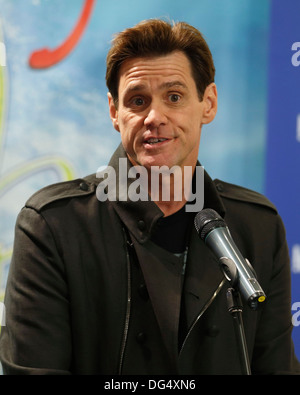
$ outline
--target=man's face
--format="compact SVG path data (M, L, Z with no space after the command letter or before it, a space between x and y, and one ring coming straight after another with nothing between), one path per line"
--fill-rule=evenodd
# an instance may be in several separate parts
M149 170L151 166L161 166L165 165L170 168L175 165L183 166L195 166L197 161L202 125L211 121L216 113L217 101L217 96L215 84L208 85L202 101L200 101L189 61L185 54L178 51L165 56L137 58L126 61L121 67L119 75L119 99L117 108L109 94L110 113L115 129L120 132L123 145L131 162L135 165L143 165Z

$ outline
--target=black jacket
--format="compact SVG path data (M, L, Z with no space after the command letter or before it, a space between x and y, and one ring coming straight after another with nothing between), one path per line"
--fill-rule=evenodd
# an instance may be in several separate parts
M188 258L182 292L182 265L179 259L150 240L151 231L163 214L153 202L99 201L96 196L96 189L100 180L93 175L85 178L46 187L31 197L19 215L17 222L14 249L5 297L6 323L1 332L0 353L4 373L15 374L241 374L241 368L232 317L228 314L225 294L229 284L225 279L214 256L198 236L195 230L191 230ZM252 374L299 373L299 365L294 355L292 339L289 257L284 228L276 209L266 198L255 192L217 180L213 182L206 173L205 178L205 207L213 208L223 216L240 251L252 264L267 298L260 310L254 312L244 305L243 318ZM121 145L112 158L111 165L116 166L119 157L126 157ZM179 321L184 335L178 344Z

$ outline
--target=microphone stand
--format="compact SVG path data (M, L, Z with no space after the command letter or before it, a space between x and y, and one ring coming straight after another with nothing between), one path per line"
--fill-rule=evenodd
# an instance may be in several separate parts
M233 317L234 325L235 332L238 345L239 356L242 368L243 375L251 375L251 370L246 341L244 330L243 320L242 317L243 307L240 295L234 288L228 288L226 296L227 296L227 301L228 311L231 315Z
M233 262L229 259L225 257L221 257L219 261L221 268L226 279L230 282L232 286L228 288L226 294L228 311L233 318L234 326L235 333L238 346L239 357L242 368L242 375L251 375L251 371L249 358L245 335L243 322L242 315L243 310L243 306L240 294L234 287L238 281L238 274L237 269ZM249 262L247 261L248 265L252 268Z

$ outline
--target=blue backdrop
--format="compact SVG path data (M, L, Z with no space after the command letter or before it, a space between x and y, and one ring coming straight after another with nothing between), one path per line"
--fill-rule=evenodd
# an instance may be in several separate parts
M300 308L300 236L299 232L300 214L300 66L300 27L299 23L300 3L296 0L273 0L271 12L269 68L268 73L269 88L268 97L268 130L266 160L266 194L276 205L286 226L287 238L290 249L292 277L292 302L295 346L299 357L300 343L300 316L298 312Z
M50 183L82 176L95 172L100 166L105 165L119 142L119 135L112 127L108 113L105 82L105 58L113 34L146 18L165 17L176 20L183 20L196 26L205 36L214 56L219 97L219 110L215 121L203 129L199 159L212 176L265 193L276 203L285 222L292 256L294 331L297 353L300 358L300 336L297 317L299 296L300 242L294 224L299 213L298 195L300 190L298 178L300 129L297 88L300 70L297 64L297 50L291 50L293 43L300 42L300 30L297 26L298 1L254 0L143 0L94 0L0 0L0 292L3 296L11 254L16 216L28 197L38 189ZM41 48L55 49L66 46L84 7L92 5L88 19L77 41L72 43L72 49L55 63L46 68L34 68L30 61L31 55Z

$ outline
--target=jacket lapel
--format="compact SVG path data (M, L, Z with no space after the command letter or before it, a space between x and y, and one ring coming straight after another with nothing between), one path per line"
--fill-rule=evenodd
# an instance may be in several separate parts
M143 245L133 240L134 245L136 252L144 277L148 291L164 342L169 352L171 359L175 361L178 354L178 329L180 310L182 279L182 265L180 260L172 254L160 248L150 241L147 242Z
M224 276L219 267L218 261L210 250L199 237L195 229L193 229L191 234L190 249L188 257L183 294L183 300L185 312L186 326L186 330L189 330L197 316L201 313L216 291L224 278Z

